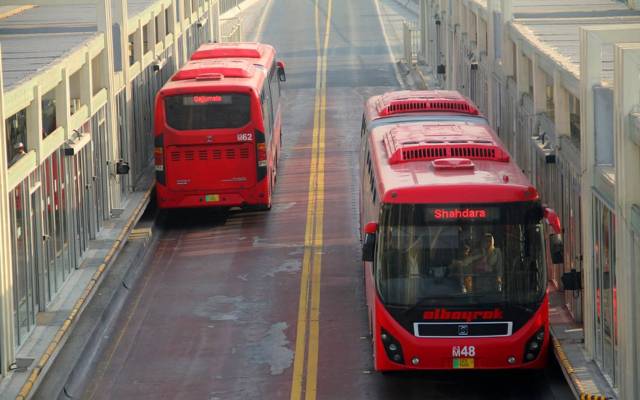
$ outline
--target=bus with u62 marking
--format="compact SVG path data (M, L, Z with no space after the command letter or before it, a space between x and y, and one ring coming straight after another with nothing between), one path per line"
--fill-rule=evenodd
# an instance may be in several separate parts
M549 345L549 326L546 259L561 264L563 251L560 222L556 213L541 203L538 193L511 158L499 139L471 101L454 91L400 91L372 97L365 104L361 136L361 191L360 212L365 284L375 369L379 371L416 370L543 368L546 364Z
M284 63L277 61L274 47L261 43L205 43L193 53L191 58L157 93L154 131L157 204L161 208L227 207L249 207L270 210L277 171L277 164L281 143L281 82L286 81Z

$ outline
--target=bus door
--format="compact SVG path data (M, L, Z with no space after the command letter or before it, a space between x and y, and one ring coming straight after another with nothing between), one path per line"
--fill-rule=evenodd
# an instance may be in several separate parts
M163 138L165 151L166 183L169 190L182 191L199 191L245 189L255 185L257 169L256 162L255 131L251 123L251 95L242 93L228 93L224 94L198 94L169 96L165 98L166 123L173 132Z

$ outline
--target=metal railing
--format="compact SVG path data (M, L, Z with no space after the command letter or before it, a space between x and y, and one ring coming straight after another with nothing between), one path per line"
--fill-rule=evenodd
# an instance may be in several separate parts
M404 55L404 59L406 63L410 66L417 64L420 47L419 39L420 40L419 30L415 24L407 21L403 21L403 35Z
M531 136L533 136L534 114L533 100L531 95L527 93L521 95L520 102L517 111L516 121L517 126L516 131L518 152L519 158L517 161L518 165L522 168L529 179L534 180L533 174L534 170L532 163L532 154L533 150L531 144Z
M221 14L230 10L233 8L238 6L243 0L219 0L220 10Z

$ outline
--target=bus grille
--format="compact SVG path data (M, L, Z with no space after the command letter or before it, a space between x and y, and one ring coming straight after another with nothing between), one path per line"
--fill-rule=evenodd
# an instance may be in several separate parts
M193 161L197 158L198 161L216 160L228 159L227 160L240 158L241 159L250 159L251 152L249 147L242 147L238 149L234 148L216 149L208 150L204 149L195 151L191 150L179 151L181 150L175 150L170 152L170 158L172 162L189 161Z
M470 322L463 321L459 322L418 322L414 323L414 335L418 337L446 338L473 337L488 337L511 336L513 327L513 322L509 321L491 322Z

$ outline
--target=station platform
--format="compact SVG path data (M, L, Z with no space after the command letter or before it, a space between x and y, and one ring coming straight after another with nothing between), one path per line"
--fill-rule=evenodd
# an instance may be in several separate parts
M569 384L577 398L593 400L618 399L617 395L596 364L586 354L584 350L584 331L581 324L575 322L564 303L564 292L553 289L550 293L550 311L549 309L553 351Z
M0 382L0 399L29 399L49 370L65 345L70 333L75 327L80 317L91 300L99 291L104 278L121 253L133 229L143 213L151 197L152 183L150 175L145 184L141 184L141 190L132 192L120 215L109 220L97 238L91 241L87 253L80 266L65 284L58 299L51 304L47 312L39 314L34 331L18 352L13 371Z

